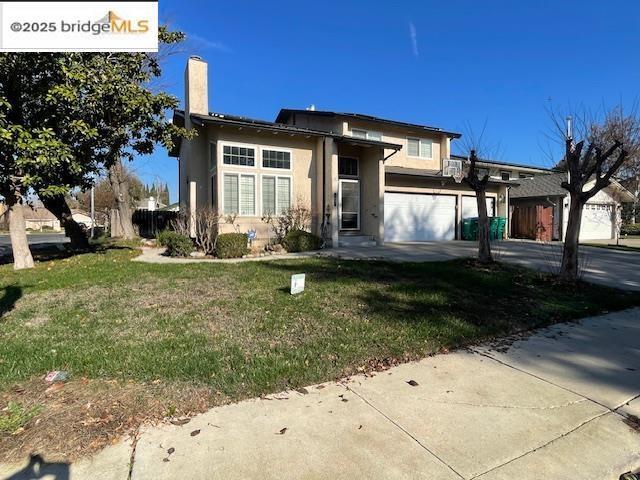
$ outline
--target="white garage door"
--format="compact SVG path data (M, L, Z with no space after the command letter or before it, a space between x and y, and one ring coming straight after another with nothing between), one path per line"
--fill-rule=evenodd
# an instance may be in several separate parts
M461 217L462 219L469 218L474 218L478 217L477 201L475 196L462 196L462 208ZM495 198L486 198L488 216L495 216Z
M613 238L613 210L612 205L600 204L593 204L587 203L583 208L579 240L607 239Z
M385 193L384 202L384 215L385 241L416 241L455 240L456 196L423 194Z

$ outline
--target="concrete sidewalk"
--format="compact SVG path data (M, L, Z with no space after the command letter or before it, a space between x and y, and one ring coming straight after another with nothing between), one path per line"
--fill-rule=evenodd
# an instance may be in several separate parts
M148 427L141 431L133 448L124 444L109 448L90 460L71 466L71 478L111 478L134 479L331 479L338 478L371 479L407 478L440 479L617 479L621 473L640 467L640 434L624 422L629 414L640 415L640 308L546 328L530 336L505 339L465 351L435 356L369 376L360 375L338 383L333 382L212 409L181 426Z

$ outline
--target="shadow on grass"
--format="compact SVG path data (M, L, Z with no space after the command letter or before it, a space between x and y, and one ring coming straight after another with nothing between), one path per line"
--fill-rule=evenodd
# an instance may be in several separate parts
M16 303L22 296L22 288L18 286L14 285L10 285L2 288L3 294L0 300L0 318L13 309Z
M105 242L92 244L88 249L73 249L67 244L45 244L29 245L35 262L44 262L62 260L78 255L90 253L98 253L103 254L110 250L132 250L133 246L121 245ZM4 265L13 263L13 258L9 245L8 251L0 252L0 265Z

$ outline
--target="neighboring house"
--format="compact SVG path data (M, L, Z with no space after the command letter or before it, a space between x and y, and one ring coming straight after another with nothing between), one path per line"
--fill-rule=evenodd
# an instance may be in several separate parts
M25 222L25 228L28 230L32 230L39 231L46 230L61 231L61 226L58 219L38 201L31 205L21 205Z
M569 194L561 185L568 177L564 171L550 174L537 176L533 178L522 180L519 186L510 189L511 216L511 238L524 238L547 241L564 239L567 225L570 200ZM617 182L613 180L609 186L599 192L584 205L579 240L616 239L619 230L621 202L633 202L635 196ZM595 181L585 184L584 190L591 188Z
M169 205L159 208L160 211L166 211L175 212L179 212L180 206L179 202L176 202Z
M162 209L167 206L160 202L154 197L150 196L142 199L138 201L136 209L143 210L155 211L156 210Z
M92 220L90 214L80 210L72 209L72 219L79 224L85 228L90 229L92 225Z
M474 191L459 181L465 158L451 154L451 144L460 134L433 127L357 114L310 110L282 109L274 122L209 112L207 77L207 64L198 57L190 57L185 74L185 111L174 111L174 123L199 132L195 139L179 141L170 155L179 158L179 202L190 216L199 208L212 207L222 214L235 216L234 225L224 224L221 231L256 229L259 237L268 236L268 227L261 219L266 215L277 215L292 205L300 203L312 212L312 231L327 238L333 245L393 241L453 240L461 237L462 218L478 216ZM488 170L491 176L487 188L489 215L508 216L508 188L517 185L523 177L550 172L546 169L484 160L477 168Z

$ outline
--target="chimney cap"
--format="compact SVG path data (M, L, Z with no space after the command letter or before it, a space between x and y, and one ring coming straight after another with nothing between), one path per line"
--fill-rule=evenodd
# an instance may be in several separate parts
M202 57L198 55L192 55L188 58L196 60L203 61Z

